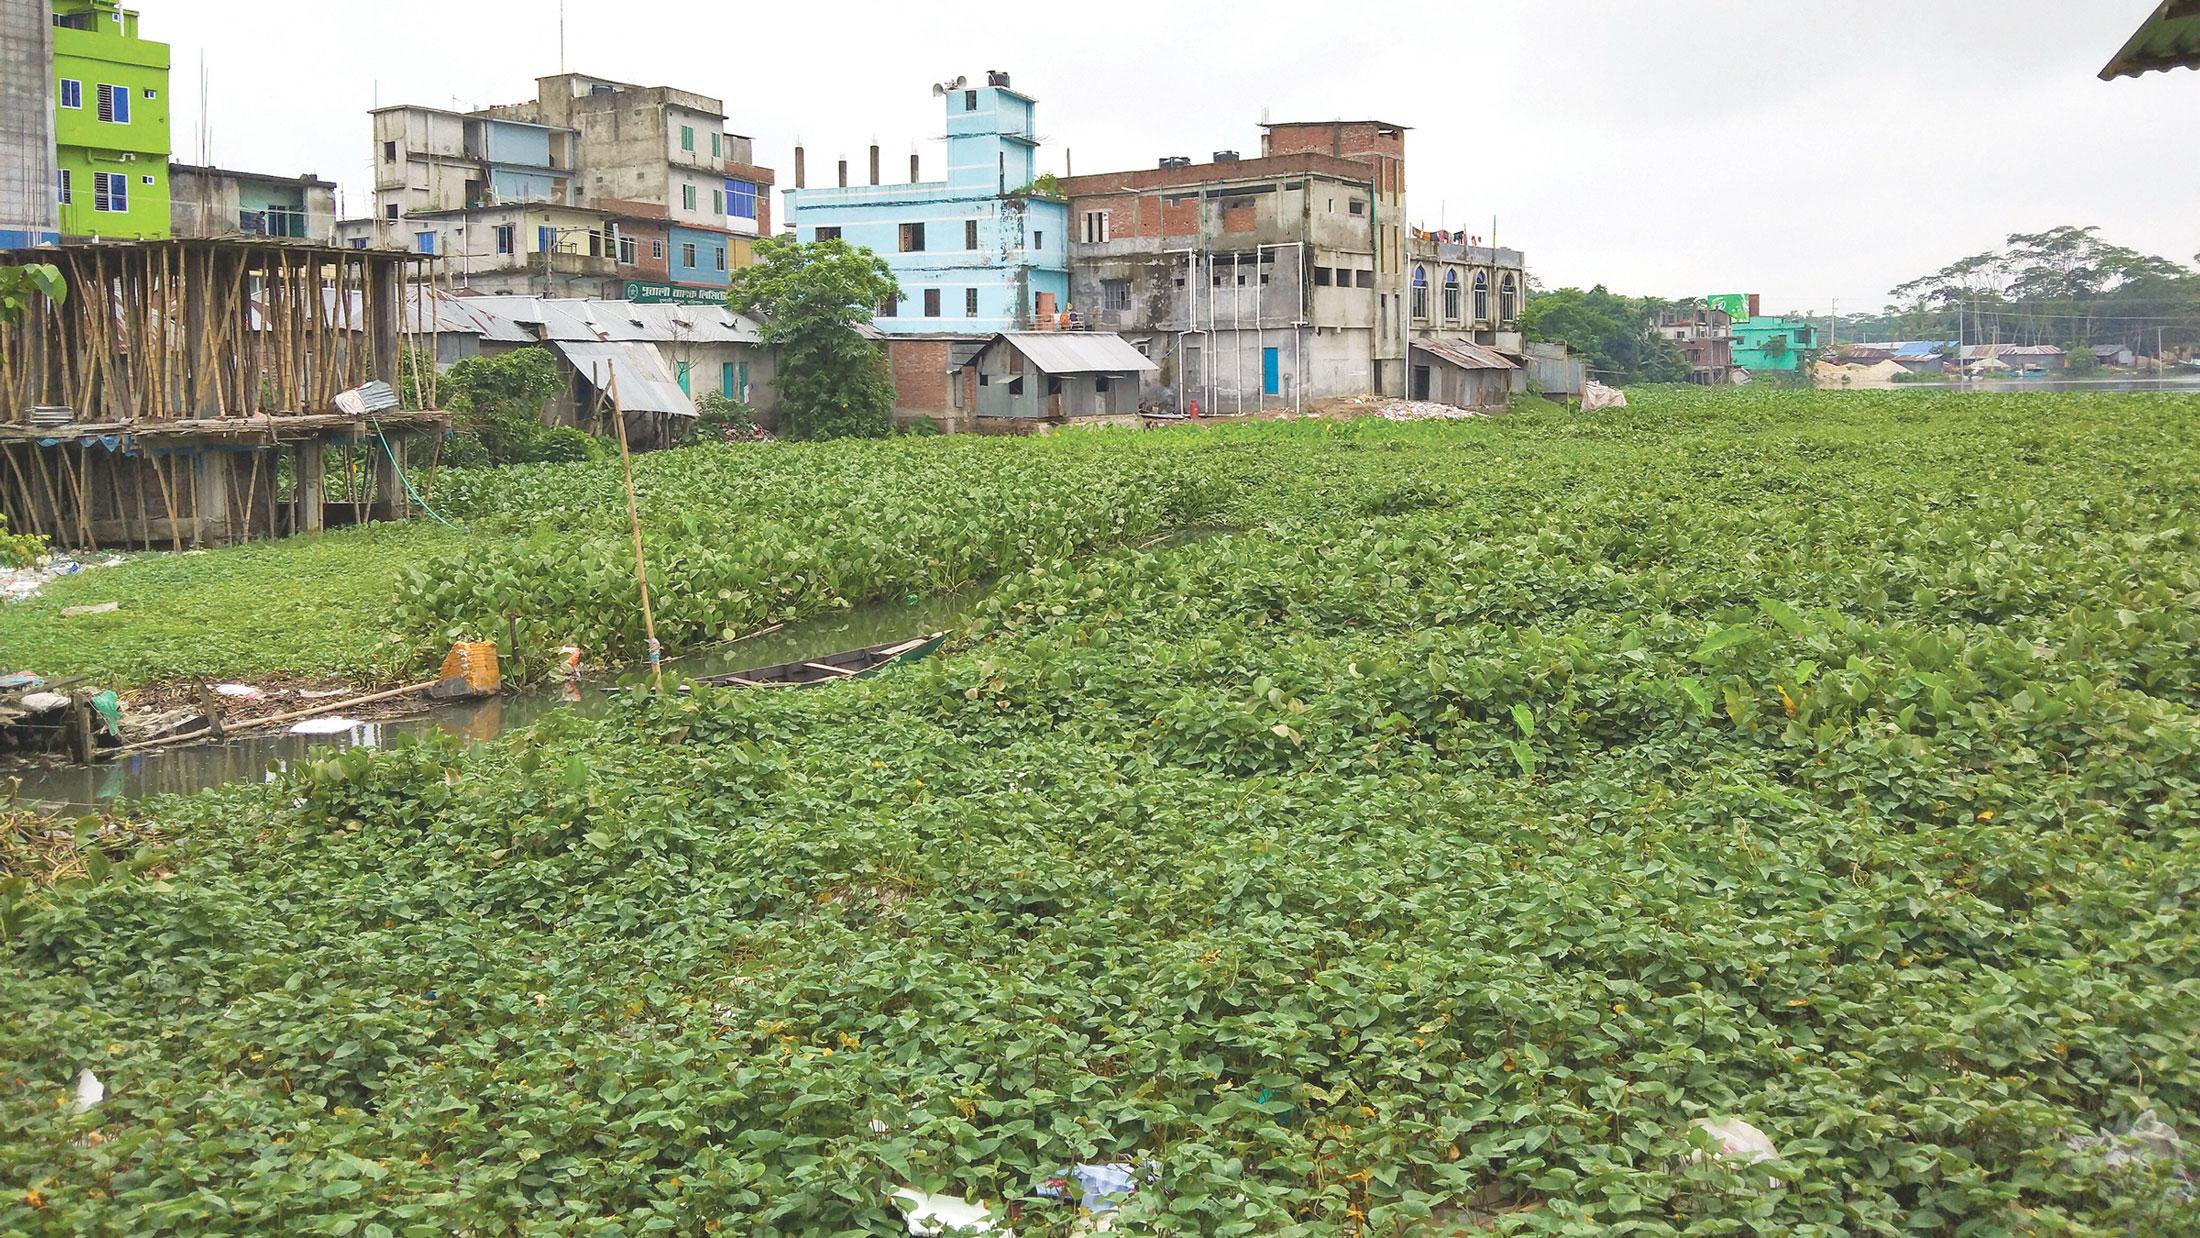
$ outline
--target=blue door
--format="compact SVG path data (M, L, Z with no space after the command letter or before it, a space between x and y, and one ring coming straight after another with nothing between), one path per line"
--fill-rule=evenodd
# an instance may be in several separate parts
M1270 347L1263 350L1263 393L1270 396L1280 395L1280 361L1278 348Z

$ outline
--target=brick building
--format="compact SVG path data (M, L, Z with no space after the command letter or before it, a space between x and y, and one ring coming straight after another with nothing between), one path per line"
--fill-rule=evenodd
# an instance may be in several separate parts
M1182 406L1196 399L1207 412L1229 413L1372 390L1402 392L1405 362L1403 127L1373 122L1267 125L1261 156L1247 159L1226 150L1204 164L1168 157L1154 168L1065 178L1060 187L1070 197L1071 305L1092 327L1119 332L1160 367L1151 381Z

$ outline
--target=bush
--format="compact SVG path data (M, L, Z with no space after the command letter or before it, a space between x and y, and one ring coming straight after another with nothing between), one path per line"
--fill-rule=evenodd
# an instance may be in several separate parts
M717 392L710 392L696 399L699 415L689 431L687 441L696 443L735 441L756 437L757 429L751 408L741 401Z
M548 427L534 434L525 448L526 462L547 463L582 462L602 458L606 453L604 440L573 427Z
M45 553L45 538L35 534L10 534L7 517L0 513L0 566L20 567L35 564Z

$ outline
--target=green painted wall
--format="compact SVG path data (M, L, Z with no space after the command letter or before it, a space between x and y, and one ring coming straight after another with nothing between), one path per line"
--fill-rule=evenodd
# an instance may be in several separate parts
M88 30L59 24L53 29L57 170L66 173L69 198L59 206L62 235L128 238L166 237L171 234L168 164L171 147L168 45L137 38L137 13L119 8L114 0L55 0L55 18L88 23ZM124 210L100 211L95 179L100 173L122 178L126 193ZM102 84L128 94L128 123L100 120L99 95ZM73 97L78 107L62 106Z
M1777 317L1759 317L1733 322L1733 364L1758 372L1800 372L1806 352L1818 347L1817 328L1808 320ZM1784 337L1788 348L1777 358L1765 352L1764 347L1776 337Z

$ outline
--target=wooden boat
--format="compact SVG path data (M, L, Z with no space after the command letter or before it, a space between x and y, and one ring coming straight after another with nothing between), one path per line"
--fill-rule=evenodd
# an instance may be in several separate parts
M876 645L824 657L817 660L794 662L705 677L698 681L715 686L769 687L802 687L870 676L898 663L919 660L938 650L944 643L948 634L943 631L921 637Z

